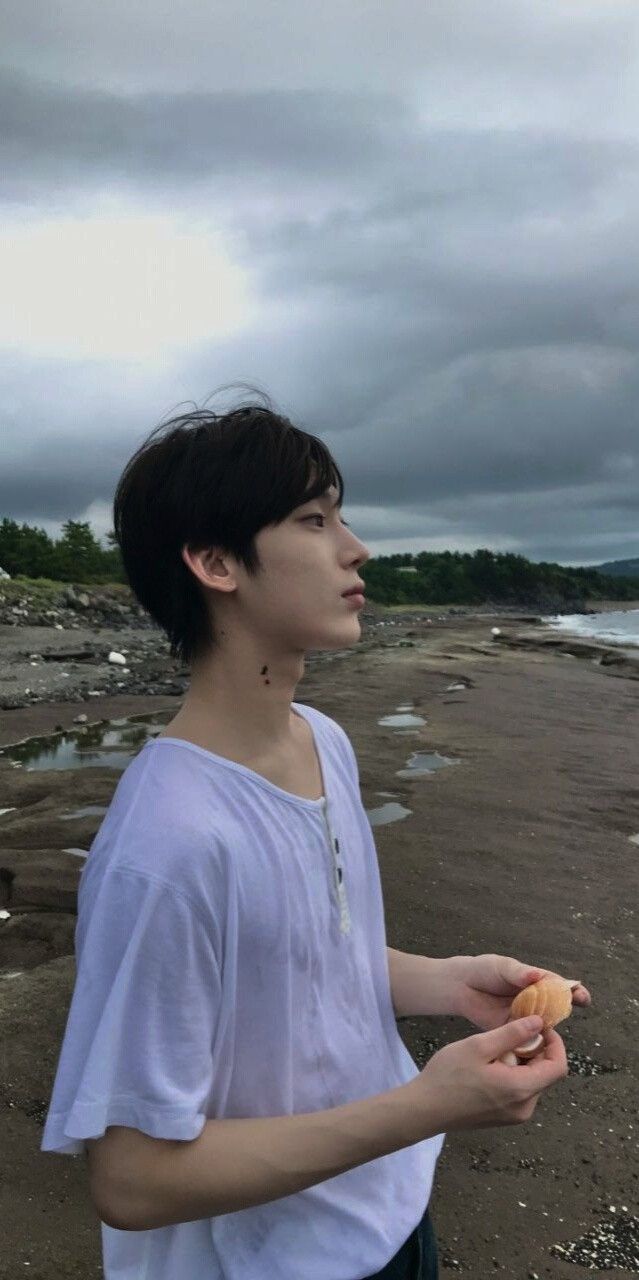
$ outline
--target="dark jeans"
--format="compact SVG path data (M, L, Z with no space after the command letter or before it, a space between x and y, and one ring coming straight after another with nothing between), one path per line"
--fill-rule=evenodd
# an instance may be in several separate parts
M438 1280L438 1264L436 1240L429 1212L427 1208L420 1222L396 1254L382 1270L367 1280Z

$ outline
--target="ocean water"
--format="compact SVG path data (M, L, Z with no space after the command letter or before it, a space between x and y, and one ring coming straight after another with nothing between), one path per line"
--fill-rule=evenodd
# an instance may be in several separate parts
M610 644L615 644L627 647L639 647L639 609L624 610L596 613L589 615L576 614L547 617L542 620L550 627L575 635L603 640Z

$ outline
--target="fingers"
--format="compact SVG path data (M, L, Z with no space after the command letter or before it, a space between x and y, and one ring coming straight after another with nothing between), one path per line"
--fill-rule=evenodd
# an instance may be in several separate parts
M544 1033L544 1045L542 1050L534 1057L522 1063L521 1069L518 1074L520 1080L531 1094L546 1088L568 1074L568 1065L565 1047L562 1039L555 1030L551 1029Z
M573 989L572 995L573 1003L581 1005L590 1005L592 1002L591 994L586 986L579 981ZM561 978L564 976L553 971L540 969L531 969L531 974L535 973L545 978ZM531 986L534 981L538 981L539 977L531 980ZM568 978L564 981L572 982L572 979Z
M529 1015L502 1025L477 1037L475 1042L488 1060L500 1057L507 1052L525 1044L541 1034L543 1026L543 1021L540 1015Z

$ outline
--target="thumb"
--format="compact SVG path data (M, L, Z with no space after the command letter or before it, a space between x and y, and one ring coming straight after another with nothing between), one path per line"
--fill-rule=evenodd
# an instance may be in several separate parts
M513 982L522 989L537 982L547 974L547 971L539 968L525 966L524 964L520 964L512 977Z
M482 1049L488 1060L499 1058L505 1053L525 1044L541 1033L544 1024L541 1015L530 1015L509 1022L499 1027L484 1033L479 1038L482 1043Z

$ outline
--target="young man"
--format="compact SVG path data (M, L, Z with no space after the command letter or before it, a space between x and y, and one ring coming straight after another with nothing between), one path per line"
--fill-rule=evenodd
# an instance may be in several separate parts
M540 1092L568 1072L562 1041L551 1031L542 1057L529 1066L507 1067L498 1058L538 1030L540 1018L503 1026L513 994L543 972L496 955L434 959L387 950L380 879L371 827L361 801L357 764L350 740L336 720L292 700L309 650L339 650L359 640L361 599L344 594L357 587L369 552L341 517L342 478L325 445L267 407L255 404L220 415L200 410L172 421L142 444L120 478L114 504L115 528L131 589L170 638L172 655L191 666L190 687L176 718L138 753L122 776L81 874L76 937L77 976L41 1149L87 1156L90 1191L101 1220L105 1280L358 1280L372 1276L432 1279L437 1273L436 1249L427 1209L435 1166L447 1129L519 1123L531 1116ZM396 1013L459 1013L489 1031L443 1048L420 1073L396 1030Z

